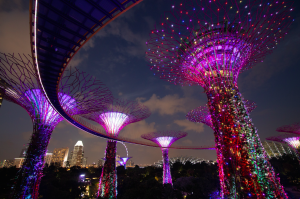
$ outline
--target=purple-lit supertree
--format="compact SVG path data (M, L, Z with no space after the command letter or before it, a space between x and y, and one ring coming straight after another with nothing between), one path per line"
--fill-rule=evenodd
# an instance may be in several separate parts
M300 122L295 123L290 125L285 125L277 128L276 131L280 132L291 133L300 135Z
M154 132L146 134L143 134L141 137L143 138L151 141L154 142L161 147L163 159L163 184L170 183L168 184L172 184L172 179L170 169L168 153L169 147L177 140L186 136L187 134L188 133L177 131L160 131L158 132Z
M299 162L300 164L300 135L298 135L290 133L285 133L287 134L283 134L266 138L266 140L274 141L283 143L287 143L294 151Z
M123 165L126 170L126 164L128 160L132 158L133 157L120 157L120 161L118 161L118 162L122 167Z
M203 123L215 130L214 127L212 120L212 119L208 106L201 106L194 109L192 110L187 113L186 118L190 121L198 123ZM217 153L217 161L219 165L219 173L220 183L221 187L225 187L225 182L229 180L226 178L231 176L224 175L224 171L222 161L223 157L222 156L222 151L218 150L218 147L216 151ZM249 100L245 100L244 103L248 114L254 110L257 107L255 102ZM217 145L219 144L217 143L216 143Z
M146 43L148 47L146 57L151 64L150 68L155 71L155 75L175 84L186 85L199 85L203 87L208 99L208 105L214 128L216 147L222 154L223 159L218 162L223 165L224 175L228 176L227 180L222 188L221 197L238 198L287 198L284 190L275 174L274 170L268 161L258 135L244 105L242 96L237 86L238 74L263 61L266 55L270 54L280 41L287 33L288 28L292 20L290 16L291 4L281 0L272 0L268 1L262 0L245 1L235 0L226 1L220 0L186 0L181 3L172 6L172 10L165 13L159 25L151 31L150 38Z
M112 138L117 138L119 133L126 125L143 120L150 116L150 111L147 107L142 105L137 102L124 99L113 99L115 100L100 111L91 113L83 116L88 119L92 120L98 123L103 126L106 131L108 136ZM116 197L117 194L116 189L116 167L115 163L116 159L116 145L117 141L113 140L108 140L106 150L105 161L100 179L97 197L103 197L111 199Z
M44 163L44 158L52 132L57 124L64 119L52 108L38 84L37 76L31 59L25 56L16 56L0 53L0 77L6 84L0 83L0 87L4 90L4 99L17 104L24 108L29 114L32 120L33 126L33 133L31 137L24 162L16 178L12 193L12 198L38 198L38 190L42 175L42 171ZM69 70L61 80L58 94L61 106L70 115L86 114L91 111L95 111L101 109L107 103L111 102L112 98L111 92L100 82L90 76L76 70Z

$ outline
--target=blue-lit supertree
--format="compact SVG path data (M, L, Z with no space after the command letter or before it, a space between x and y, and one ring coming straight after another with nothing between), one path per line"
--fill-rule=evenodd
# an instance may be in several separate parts
M37 76L31 59L25 56L15 56L1 53L0 58L0 77L2 80L0 84L1 89L4 90L4 99L10 101L19 105L25 109L31 117L33 125L33 133L31 137L24 162L16 178L12 193L12 198L38 198L38 190L42 175L42 171L44 163L44 158L52 132L57 124L64 119L51 107L38 83ZM80 114L84 114L101 109L107 103L111 102L112 98L112 94L101 82L96 80L90 76L80 72L76 69L70 69L60 81L60 87L58 91L59 100L62 107L70 116Z

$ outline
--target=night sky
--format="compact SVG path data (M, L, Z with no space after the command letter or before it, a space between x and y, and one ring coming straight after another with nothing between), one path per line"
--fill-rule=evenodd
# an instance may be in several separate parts
M145 0L115 20L103 29L80 50L73 59L71 65L89 73L105 83L111 90L115 97L121 97L133 100L137 99L150 108L152 114L148 119L126 126L119 135L140 139L141 134L159 130L178 130L188 132L188 136L174 143L176 145L194 146L199 145L214 146L213 132L211 128L202 124L192 123L185 119L186 112L194 108L206 104L207 98L202 87L198 86L187 87L175 86L153 75L145 58L146 47L145 43L148 39L150 31L159 20L164 11L169 10L172 4L180 2L168 0ZM245 99L254 100L257 104L257 108L250 114L263 142L266 137L278 134L275 129L280 126L300 121L300 88L300 47L300 4L298 0L294 5L295 9L293 15L295 19L288 34L275 51L266 57L265 61L242 73L239 77L239 89ZM21 53L30 54L29 23L29 2L22 0L0 0L0 52L7 53ZM17 158L22 149L29 141L32 130L31 119L25 110L19 106L5 100L0 109L0 160ZM85 154L89 164L103 157L106 146L106 140L84 132L64 121L55 128L47 151L52 152L54 148L69 147L71 151L78 140L83 140ZM137 164L151 164L161 159L161 152L159 148L146 147L130 144L126 144L133 161ZM217 158L214 150L177 150L171 149L169 153L171 157L184 155L213 160ZM119 144L117 154L123 156L127 155L123 145Z

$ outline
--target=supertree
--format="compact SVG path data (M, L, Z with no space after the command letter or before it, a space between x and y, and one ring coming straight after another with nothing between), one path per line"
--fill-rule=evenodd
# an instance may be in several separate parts
M287 134L283 134L266 138L266 140L274 141L283 143L287 143L294 151L299 162L300 164L300 135L296 135L291 133L285 133Z
M291 133L300 135L300 122L295 123L290 125L285 125L277 128L276 131L280 132Z
M224 175L228 176L226 182L222 186L221 197L238 198L251 198L255 196L261 198L283 198L287 197L267 158L258 135L244 105L242 96L238 89L237 82L239 73L244 71L256 64L262 62L266 55L270 54L280 41L286 34L292 19L289 14L292 9L291 4L282 0L258 1L248 1L232 0L228 1L216 0L195 1L191 0L187 0L177 5L172 5L171 11L165 13L160 23L150 34L150 39L146 42L148 49L145 56L150 63L150 69L155 71L154 74L172 83L182 85L199 85L203 87L208 99L208 105L214 128L215 141L217 150L221 153L223 158L220 162L224 170Z
M122 167L123 165L126 170L126 164L128 160L132 158L133 157L120 157L120 161L118 161L118 162Z
M146 134L143 134L141 137L143 138L151 141L154 142L161 147L163 159L163 184L170 183L168 184L172 184L172 179L170 169L169 159L168 155L169 147L176 141L181 138L185 137L187 134L188 133L177 131L160 131L158 132L154 132Z
M4 91L4 99L17 104L25 109L31 117L33 125L33 131L27 151L25 159L21 169L16 177L12 193L12 198L38 198L38 190L42 175L42 171L44 163L44 158L52 132L57 124L64 119L51 107L44 94L39 86L34 67L31 58L24 56L16 56L9 54L0 54L0 76L5 85L1 83L0 86ZM77 69L68 71L60 82L60 86L58 93L60 104L68 114L73 115L84 114L101 109L107 103L111 102L112 98L111 92L99 81L84 73L80 73Z
M199 123L203 123L212 128L213 129L214 129L214 125L213 124L211 115L208 106L200 106L190 111L186 114L186 118L191 121L194 122ZM257 106L255 102L248 100L246 100L244 101L245 107L248 113L252 112Z
M126 125L143 120L150 116L150 110L145 106L140 104L136 101L132 101L124 99L116 99L111 103L106 105L102 110L88 114L82 116L88 119L92 120L100 124L106 131L107 135L113 139L107 141L106 153L105 157L105 161L99 183L97 197L116 198L117 194L116 189L116 167L115 163L116 155L116 145L117 141L112 138L117 138L119 133Z

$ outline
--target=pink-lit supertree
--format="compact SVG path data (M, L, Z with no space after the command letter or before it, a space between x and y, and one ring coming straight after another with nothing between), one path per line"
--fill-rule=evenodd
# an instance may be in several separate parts
M294 151L296 155L299 162L300 164L300 135L289 133L285 133L287 134L283 134L266 138L266 140L274 141L283 143L287 143Z
M108 136L112 138L117 138L119 133L123 128L129 124L143 120L150 116L150 110L145 106L140 104L136 101L132 101L124 99L113 99L115 100L100 111L95 112L88 114L82 116L86 118L94 121L100 124L106 131ZM108 140L106 150L105 161L100 179L97 197L116 198L117 193L116 188L116 180L117 178L115 160L116 162L116 145L117 141L113 140Z
M237 86L238 74L263 61L266 55L270 54L287 33L288 28L292 21L290 16L291 4L283 0L257 1L247 1L233 0L229 1L217 0L186 0L181 3L172 6L171 11L165 13L157 27L151 31L150 38L146 43L148 47L146 57L150 64L150 68L159 77L175 84L184 85L199 85L203 87L208 99L208 105L214 128L215 141L217 150L221 152L223 158L220 162L228 179L222 187L221 197L238 198L287 198L284 190L267 158L258 135L244 105L242 96Z
M31 137L24 162L16 178L12 193L12 198L38 198L38 190L42 175L42 171L44 164L44 158L52 132L58 123L64 120L52 107L48 102L38 83L37 76L31 58L20 55L16 56L9 54L0 54L0 76L2 80L0 84L1 89L4 90L4 99L10 101L19 105L25 109L31 117L33 125L33 133ZM111 102L112 98L112 94L102 83L75 69L76 70L69 70L61 80L58 94L61 106L70 115L86 114L91 111L95 111L101 109L107 103ZM88 90L89 87L95 89Z
M206 106L202 106L198 107L197 108L192 110L187 113L186 118L190 121L198 123L203 123L215 130L214 127L209 109L207 105ZM231 176L224 175L224 171L222 161L223 157L222 155L222 151L218 150L218 147L216 151L217 153L217 161L219 165L219 175L221 188L227 186L225 185L228 180L227 178ZM257 106L255 102L249 100L245 100L244 102L246 110L247 110L248 114L254 110ZM217 145L219 144L217 143L216 143Z
M154 132L146 134L143 134L141 137L143 138L151 141L154 142L161 147L163 159L163 184L170 183L168 184L172 184L172 179L170 170L169 159L168 155L169 147L176 141L181 138L185 137L187 134L188 133L177 131L160 131L158 132Z
M300 135L300 122L295 123L290 125L285 125L277 128L276 131L280 132L291 133Z
M132 158L133 157L120 157L120 161L118 161L118 162L122 167L123 165L126 170L126 164L128 160Z
M200 106L188 112L186 116L187 119L193 122L199 123L203 123L210 127L214 130L214 127L211 116L208 106ZM252 112L257 106L255 102L248 100L246 100L244 101L245 107L248 113Z

